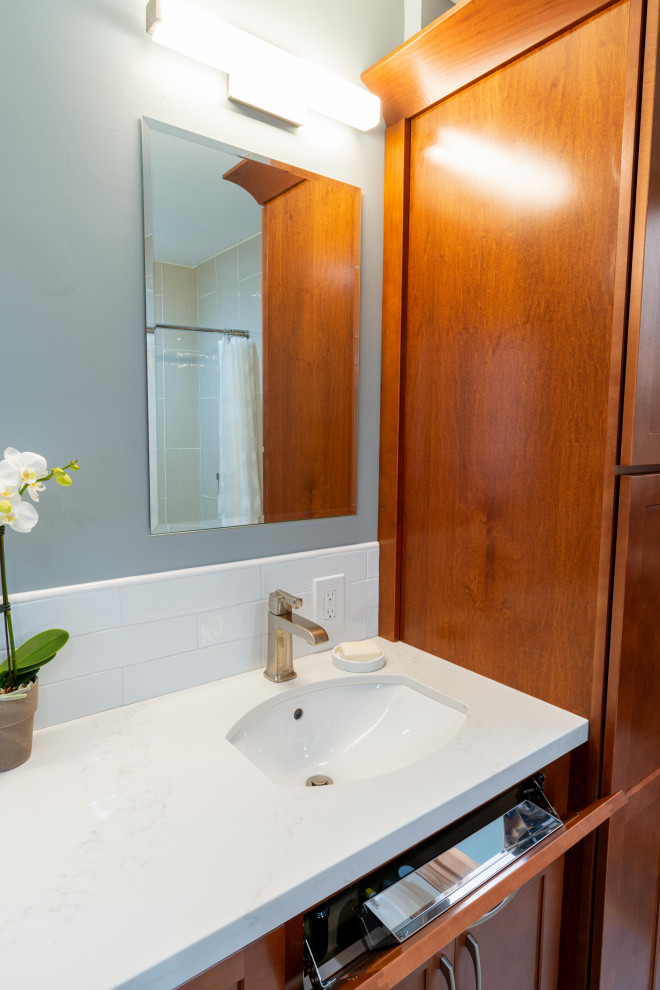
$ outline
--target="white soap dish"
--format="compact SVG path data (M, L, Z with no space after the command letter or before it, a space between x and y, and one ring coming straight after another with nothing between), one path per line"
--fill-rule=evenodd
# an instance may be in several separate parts
M367 655L361 657L357 655L353 656L345 655L343 647L367 646L367 643L361 644L340 644L332 650L332 662L334 666L345 671L356 672L368 672L377 670L381 668L385 665L385 656L376 643L373 643L374 650L368 651L364 651ZM347 653L356 652L347 650ZM374 651L378 651L376 656ZM367 641L371 645L371 642Z

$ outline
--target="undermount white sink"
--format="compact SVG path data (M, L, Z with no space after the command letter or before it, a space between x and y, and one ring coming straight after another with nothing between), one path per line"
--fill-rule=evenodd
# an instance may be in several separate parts
M375 777L416 763L440 749L459 731L467 716L467 707L403 676L363 675L351 678L326 681L287 691L286 696L267 701L253 709L231 728L226 738L254 764L280 786L301 787L314 775L324 775L336 784Z

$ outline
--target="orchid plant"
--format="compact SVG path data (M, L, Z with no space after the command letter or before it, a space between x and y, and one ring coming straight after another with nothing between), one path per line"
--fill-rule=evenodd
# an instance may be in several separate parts
M71 461L63 468L55 467L49 470L45 458L32 452L20 452L8 446L0 463L0 575L2 591L2 603L0 610L3 616L7 659L0 666L0 695L16 694L34 680L40 668L52 659L70 637L67 631L59 629L50 629L35 635L16 650L14 643L10 604L8 598L4 546L5 526L9 527L19 533L29 533L38 522L38 513L32 502L38 502L40 493L46 489L45 483L54 478L57 484L66 488L73 483L67 471L78 471L77 461ZM23 501L26 492L31 501Z

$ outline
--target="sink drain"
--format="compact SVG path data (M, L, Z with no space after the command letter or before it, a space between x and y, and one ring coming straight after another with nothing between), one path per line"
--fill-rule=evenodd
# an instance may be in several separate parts
M316 774L309 777L306 782L306 786L311 787L330 785L334 783L332 779L328 776L323 774Z

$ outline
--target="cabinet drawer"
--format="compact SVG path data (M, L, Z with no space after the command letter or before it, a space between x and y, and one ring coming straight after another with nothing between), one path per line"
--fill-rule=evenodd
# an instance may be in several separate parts
M608 820L618 810L626 804L626 797L621 791L596 802L566 822L565 830L547 840L534 850L519 859L503 873L498 875L400 946L387 950L370 960L361 973L355 974L351 981L351 990L391 990L433 960L441 949L468 929L511 894L538 878L570 849Z

